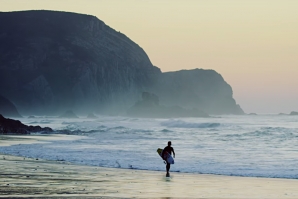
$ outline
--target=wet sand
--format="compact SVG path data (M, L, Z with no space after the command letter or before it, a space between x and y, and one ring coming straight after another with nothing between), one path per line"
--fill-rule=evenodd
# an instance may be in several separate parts
M1 169L0 176L0 197L70 197L87 197L137 198L298 198L298 180L261 178L237 177L211 175L172 173L171 178L166 178L164 172L147 171L124 169L119 169L74 165L69 163L56 161L49 161L5 155L0 155L0 165Z
M72 164L62 161L49 161L38 159L33 159L0 154L0 197L21 197L26 198L30 197L55 198L206 198L235 198L239 199L250 198L298 198L298 180L292 179L282 179L241 177L179 173L172 172L170 178L165 178L165 172L150 171L126 169L119 169L77 165ZM0 139L0 145L4 143L8 144L9 140Z

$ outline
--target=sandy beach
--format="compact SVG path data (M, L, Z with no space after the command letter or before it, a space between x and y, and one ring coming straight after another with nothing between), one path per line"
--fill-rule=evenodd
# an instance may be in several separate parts
M71 198L75 197L82 198L151 198L227 198L298 198L298 180L292 179L257 178L249 177L240 177L216 175L178 173L172 172L170 178L165 178L165 172L127 169L109 168L91 166L77 165L62 161L52 161L36 159L0 154L0 197L21 197L26 198L30 197L55 198ZM56 135L54 136L1 136L0 145L7 145L19 143L28 144L35 142L46 142L53 139L68 139L68 136ZM71 139L77 139L75 136Z
M1 154L0 163L1 170L0 175L1 180L0 185L0 197L41 197L45 198L50 197L71 197L124 198L298 198L298 180L261 178L237 177L210 175L173 173L171 178L165 178L165 172L146 171L125 169L106 168L76 165L60 161L48 161L37 159L32 159Z

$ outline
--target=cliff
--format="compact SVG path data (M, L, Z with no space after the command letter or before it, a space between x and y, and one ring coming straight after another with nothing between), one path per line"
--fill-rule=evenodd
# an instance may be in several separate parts
M20 112L32 112L44 114L61 110L76 109L86 112L90 112L95 109L99 110L108 109L122 110L129 105L133 104L139 95L141 90L146 90L151 83L150 74L160 73L159 69L153 66L145 52L136 44L127 37L109 27L93 16L72 13L48 11L24 11L18 12L0 13L0 93L9 99L15 102Z
M17 110L14 104L6 98L0 95L0 114L1 114L7 117L15 117L17 118L22 117Z
M232 88L214 71L197 70L191 71L182 71L167 73L161 73L160 69L153 66L144 50L123 34L114 30L95 17L87 15L63 12L49 11L24 11L20 12L0 12L0 94L14 102L19 111L23 114L60 114L68 110L86 114L91 112L115 114L123 113L137 101L144 90L159 95L161 105L178 106L189 108L197 108L211 114L239 114L242 110L235 102L232 96Z
M236 102L233 98L233 92L231 87L223 78L220 74L213 70L194 69L192 70L184 70L173 72L168 72L161 74L155 83L153 87L154 92L160 97L160 104L175 105L181 106L190 109L195 108L200 110L209 114L244 114L244 113L240 106L236 104Z

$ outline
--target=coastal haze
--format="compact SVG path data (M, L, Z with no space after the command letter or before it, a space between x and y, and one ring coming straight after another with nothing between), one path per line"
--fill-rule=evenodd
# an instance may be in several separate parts
M297 1L247 1L240 3L236 1L194 1L88 0L26 0L0 0L0 168L0 197L38 197L54 198L59 197L102 198L248 198L298 198L297 156L298 126L297 60L298 48ZM170 139L174 152L175 163L169 168L157 149L165 147Z
M72 1L16 1L1 0L1 11L33 10L39 9L69 11L94 15L111 27L123 33L143 48L148 55L153 65L159 67L163 72L199 68L216 70L233 88L233 97L245 112L270 113L287 113L298 110L298 96L297 87L298 61L297 57L298 51L298 16L297 12L298 6L298 1L249 1L245 2L229 1L149 1L151 2L130 0L124 1L76 1L76 4Z

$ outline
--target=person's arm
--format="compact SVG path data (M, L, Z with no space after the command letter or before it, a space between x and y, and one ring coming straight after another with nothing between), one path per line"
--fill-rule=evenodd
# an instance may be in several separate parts
M175 157L175 153L173 147L172 150L174 159Z

